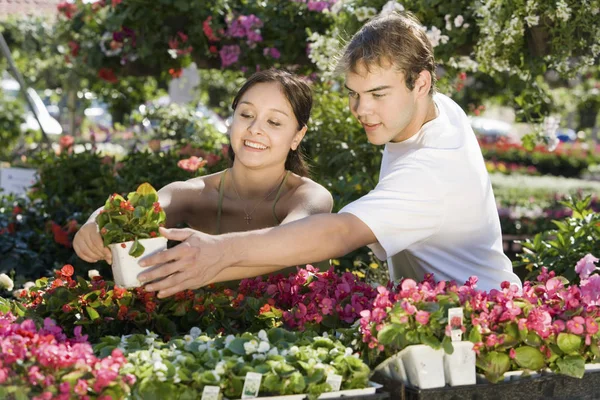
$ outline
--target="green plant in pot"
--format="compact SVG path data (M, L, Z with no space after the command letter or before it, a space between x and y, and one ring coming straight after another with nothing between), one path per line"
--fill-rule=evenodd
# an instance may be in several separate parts
M164 225L166 215L158 201L158 195L155 189L148 183L142 183L135 192L130 192L127 196L127 200L118 194L112 194L107 200L104 207L98 215L96 219L104 244L111 249L113 261L112 267L115 283L122 287L137 287L141 285L137 278L138 274L146 270L137 264L141 256L149 255L166 249L167 239L159 235L159 227Z

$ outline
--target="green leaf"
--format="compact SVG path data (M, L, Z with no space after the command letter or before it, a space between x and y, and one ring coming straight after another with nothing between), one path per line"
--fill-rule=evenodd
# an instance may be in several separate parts
M240 338L235 338L235 339L231 341L227 347L228 350L237 355L241 355L242 356L246 355L246 351L244 347L244 344L249 341L248 339Z
M444 338L442 341L442 346L445 352L445 353L450 355L453 354L454 350L450 337L446 336L444 336Z
M91 319L93 321L99 318L100 318L100 316L98 312L93 308L91 307L86 307L86 311L89 316Z
M520 367L535 371L543 369L546 365L545 361L544 356L539 350L539 349L528 346L523 346L515 349L515 360Z
M378 333L377 338L380 343L384 345L389 345L396 344L397 340L401 333L400 328L401 330L402 326L398 324L390 324L383 327Z
M510 359L508 355L504 353L501 353L494 351L478 356L476 362L478 367L482 369L485 373L486 378L493 383L498 382L503 377L504 373L508 371L510 367Z
M578 352L581 346L582 340L579 336L569 333L565 333L563 332L558 335L557 339L557 343L561 351L567 354L574 353Z
M140 244L138 238L136 237L134 242L129 252L129 254L133 257L137 257L141 256L144 252L145 249L143 245Z
M559 368L560 372L565 375L577 378L582 378L585 372L585 361L583 357L579 355L568 355L564 357L557 359L556 363Z

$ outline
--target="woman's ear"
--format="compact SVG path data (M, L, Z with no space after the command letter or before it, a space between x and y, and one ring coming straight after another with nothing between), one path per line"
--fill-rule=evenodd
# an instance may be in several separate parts
M307 126L306 125L294 135L291 146L291 150L294 151L299 147L300 143L305 135L307 130Z

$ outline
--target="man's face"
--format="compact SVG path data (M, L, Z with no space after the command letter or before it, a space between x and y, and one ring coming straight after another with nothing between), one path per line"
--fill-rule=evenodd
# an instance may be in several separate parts
M346 87L349 91L349 105L352 113L359 121L363 125L369 141L373 144L380 145L390 142L401 142L415 134L420 128L415 120L415 113L417 109L417 95L406 87L404 74L396 70L393 65L379 67L375 65L371 66L369 73L362 64L357 67L356 73L350 72L346 73Z

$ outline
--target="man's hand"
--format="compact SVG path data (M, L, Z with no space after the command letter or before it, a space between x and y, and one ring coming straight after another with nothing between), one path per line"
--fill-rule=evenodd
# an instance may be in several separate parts
M158 298L168 297L186 289L196 289L210 283L227 265L224 260L225 252L218 237L209 235L190 229L170 229L160 228L160 234L170 240L181 241L182 243L172 248L151 256L147 257L140 261L140 266L144 267L163 264L150 271L145 272L138 277L142 282L150 282L145 287L145 291L158 291Z

